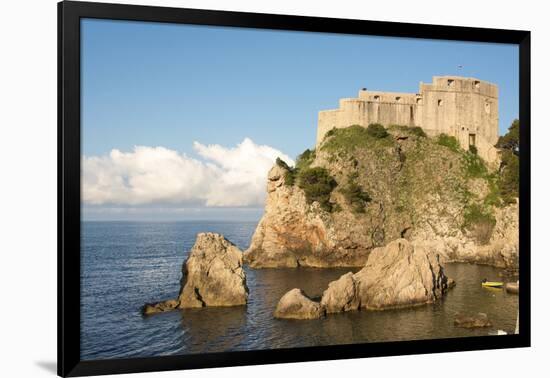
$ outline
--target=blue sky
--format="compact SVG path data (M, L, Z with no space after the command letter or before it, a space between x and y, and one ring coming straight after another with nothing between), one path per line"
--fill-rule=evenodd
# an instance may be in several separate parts
M190 152L192 141L233 145L246 136L258 143L271 145L294 156L314 144L318 110L337 108L338 98L355 97L362 86L375 90L417 92L419 81L430 82L432 76L449 74L475 77L498 84L500 93L500 130L502 134L518 114L518 48L513 45L453 42L397 38L272 31L120 21L82 20L82 99L83 153L87 155L105 154L113 148L127 150L136 145L157 145Z
M499 85L500 129L501 135L518 115L518 48L514 45L458 42L249 29L84 19L81 28L82 48L81 55L82 151L86 157L105 157L114 149L128 153L136 146L162 147L182 154L183 158L203 158L213 151L202 150L202 156L192 142L236 148L247 137L257 146L266 145L293 158L305 149L314 146L318 111L337 107L339 98L355 97L360 88L417 93L419 81L430 82L433 75L468 75ZM262 156L270 156L271 152L264 151Z

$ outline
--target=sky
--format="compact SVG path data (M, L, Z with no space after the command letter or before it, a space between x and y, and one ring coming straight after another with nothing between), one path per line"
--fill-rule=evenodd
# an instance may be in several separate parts
M473 77L495 83L499 86L499 130L502 135L519 112L518 88L519 84L518 47L513 45L299 32L139 22L83 19L81 26L81 98L83 219L88 220L172 220L237 218L251 220L260 217L265 197L266 174L278 155L291 164L297 155L315 144L317 115L320 110L337 108L339 98L356 96L360 89L417 93L420 81L431 82L432 76L455 75Z

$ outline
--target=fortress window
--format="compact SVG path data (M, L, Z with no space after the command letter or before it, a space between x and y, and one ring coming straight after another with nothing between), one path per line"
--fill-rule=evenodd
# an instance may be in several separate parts
M394 99L398 102L401 102L401 97L397 97Z
M422 105L422 98L418 97L417 99L416 97L416 103L420 105L421 103Z
M440 99L437 101L437 105L440 106L444 105L443 104L443 100L441 99Z
M375 102L376 101L380 101L380 96L376 95L374 97Z
M476 145L475 141L476 143L476 135L474 134L469 134L469 146L474 146Z
M491 111L491 106L490 102L485 102L485 111L488 115Z
M448 80L447 81L447 86L450 87L454 87L454 80L450 79Z
M474 81L474 87L478 89L480 88L480 81L476 81L478 80Z

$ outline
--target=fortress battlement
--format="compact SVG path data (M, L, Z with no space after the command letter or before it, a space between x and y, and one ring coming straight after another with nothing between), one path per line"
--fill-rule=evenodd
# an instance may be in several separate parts
M367 126L372 123L379 123L386 126L393 125L420 126L430 137L443 133L456 137L462 147L467 150L471 145L475 146L483 159L491 163L498 159L497 151L494 147L498 139L498 85L474 78L455 76L434 76L431 83L420 83L418 93L408 93L373 91L363 89L359 91L357 98L340 98L338 109L320 111L318 120L317 147L322 141L326 133L333 128L344 128L353 125Z

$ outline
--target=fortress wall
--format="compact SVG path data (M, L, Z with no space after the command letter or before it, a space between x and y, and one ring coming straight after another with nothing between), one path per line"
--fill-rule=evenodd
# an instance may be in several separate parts
M318 125L317 132L316 145L320 144L325 134L334 127L344 127L342 126L338 126L341 118L340 117L341 111L337 109L335 110L330 110L320 111L318 115Z
M423 96L423 111L422 118L420 123L423 129L435 135L443 133L458 137L458 132L454 126L456 122L457 113L456 112L456 93L452 92L445 92L433 91L426 85L424 85L421 92Z
M384 102L386 103L367 102L367 113L368 115L366 125L373 123L380 123L384 125L390 125L395 124L413 126L417 125L419 120L418 121L417 106L414 104L407 104Z
M362 100L375 102L386 103L399 103L403 104L416 105L416 99L418 95L409 93L393 92L387 92L373 91L361 90L358 94L358 98Z
M472 142L477 146L479 155L489 162L498 159L494 146L498 139L498 86L472 78L449 76L435 76L430 84L420 83L419 93L384 92L360 90L357 98L340 99L339 109L320 112L317 136L317 145L321 142L326 132L333 128L344 128L355 124L367 127L370 123L380 123L386 126L394 124L422 127L428 135L433 136L443 133L456 137L459 141L462 148L467 150Z

